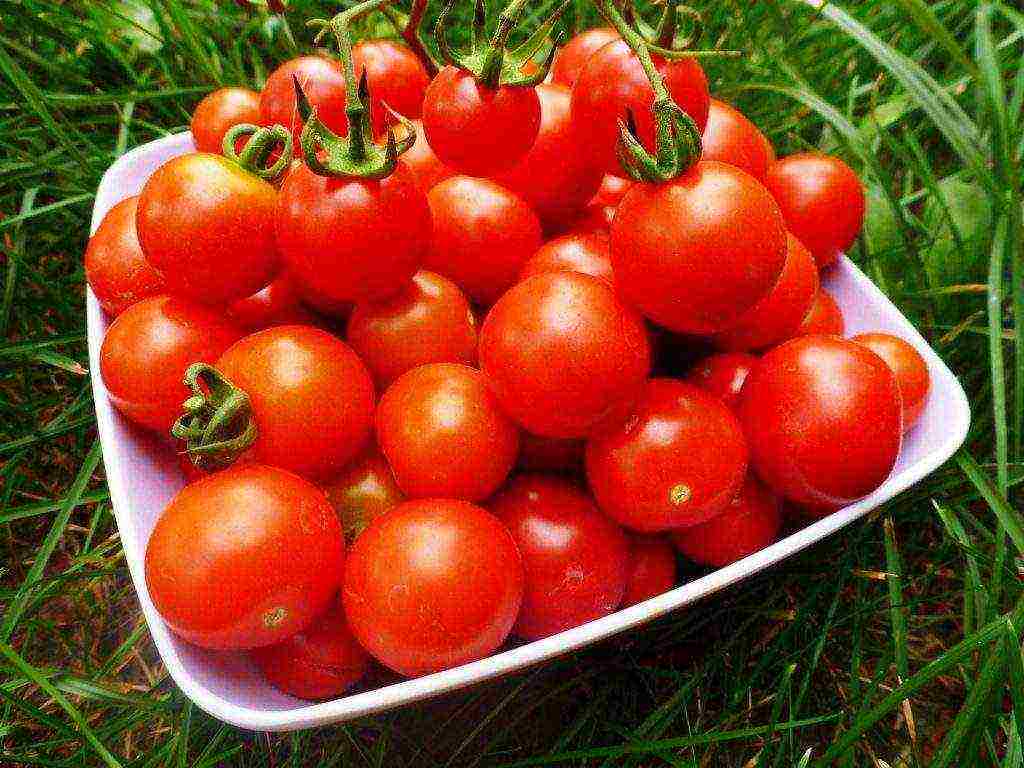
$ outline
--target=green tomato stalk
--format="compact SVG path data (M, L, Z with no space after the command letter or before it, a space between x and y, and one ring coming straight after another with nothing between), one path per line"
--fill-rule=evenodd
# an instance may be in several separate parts
M183 414L171 427L171 435L177 439L185 441L187 453L195 466L206 471L216 471L228 467L256 441L257 431L248 394L231 382L212 366L205 363L194 363L186 371L183 382L193 394L183 403Z
M290 131L282 125L262 127L251 124L239 124L234 126L226 133L222 143L222 153L244 170L266 181L271 182L278 178L290 164L293 156L293 141ZM280 157L268 168L267 163L278 146L282 147ZM239 153L236 148L237 140L243 136L250 136Z

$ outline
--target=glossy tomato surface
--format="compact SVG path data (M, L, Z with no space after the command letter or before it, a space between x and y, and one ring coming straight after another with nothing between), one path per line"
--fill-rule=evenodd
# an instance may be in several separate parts
M797 330L795 336L818 335L831 335L842 336L845 332L845 321L841 310L835 300L827 290L820 288L809 311Z
M720 161L740 168L764 183L770 161L768 141L755 125L737 109L727 103L711 98L707 124L702 135L702 159Z
M544 244L524 265L520 273L520 280L542 273L564 271L577 272L590 275L612 284L614 279L610 254L610 238L606 231L585 231L567 234L553 239Z
M583 31L576 35L558 50L551 67L551 79L553 83L572 88L580 72L591 56L608 43L619 38L619 33L610 27L601 27Z
M442 163L428 143L423 128L422 121L416 120L413 123L417 137L413 146L401 156L402 160L413 172L417 185L425 194L442 181L455 175L455 172Z
M901 338L885 333L865 333L853 337L852 340L866 346L881 357L895 373L900 390L903 408L903 426L905 431L911 428L919 420L927 401L930 388L930 376L926 362L915 348Z
M718 353L700 360L691 370L686 377L686 381L707 391L720 398L731 409L736 405L743 386L750 372L759 360L756 356L745 353Z
M316 324L317 319L302 303L302 299L294 280L288 274L280 274L262 289L250 296L236 301L228 305L227 316L249 331L256 331L275 326L295 324L304 325Z
M264 125L281 124L292 132L297 152L303 124L297 108L293 78L297 79L312 106L316 108L318 119L335 133L341 135L347 134L348 120L345 110L346 103L344 74L339 62L319 56L301 56L285 62L269 75L260 97L260 123Z
M190 128L197 151L218 154L222 153L223 138L230 128L239 124L260 124L260 95L251 89L240 87L224 87L216 90L204 97L195 108L190 124Z
M336 476L321 486L341 520L346 540L350 543L363 532L375 518L389 511L406 499L394 478L393 472L376 445L371 444Z
M406 45L392 40L375 39L359 41L353 48L352 57L357 79L365 72L371 96L371 123L376 133L381 133L387 126L396 124L397 120L385 109L385 105L405 118L420 118L425 91L430 82L430 78L422 62Z
M621 603L623 608L632 606L668 591L675 586L676 576L676 556L670 540L666 536L654 535L630 534L629 539L630 549L626 592Z

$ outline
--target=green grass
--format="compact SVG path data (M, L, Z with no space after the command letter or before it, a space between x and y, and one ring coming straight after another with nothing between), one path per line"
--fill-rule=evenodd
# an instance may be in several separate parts
M310 43L302 19L337 6L294 0L285 18L249 15L227 0L0 0L0 651L0 765L87 766L555 765L700 766L1021 766L1024 762L1023 592L1017 568L1024 545L1019 489L1024 475L1024 256L1021 161L1024 150L1024 17L1007 2L846 0L819 14L792 0L697 2L706 20L701 46L743 49L743 59L708 61L714 91L745 109L784 153L812 146L841 154L862 173L870 191L869 223L853 256L917 325L960 377L973 405L973 427L966 447L942 469L868 518L810 550L729 591L629 634L509 678L417 706L338 726L279 736L252 734L221 724L191 706L167 678L139 615L103 483L88 380L81 260L94 190L104 169L128 148L184 128L196 100L218 83L260 83L272 66ZM363 34L390 34L379 13L361 25ZM577 0L569 19L591 20L583 0ZM552 3L539 0L531 18L539 19Z

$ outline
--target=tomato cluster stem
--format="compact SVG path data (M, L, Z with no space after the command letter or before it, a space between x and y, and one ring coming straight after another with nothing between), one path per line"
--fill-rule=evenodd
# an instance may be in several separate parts
M234 126L225 134L222 144L222 153L229 159L236 163L244 170L268 182L277 178L290 165L293 154L293 141L291 132L281 125L266 126L262 127L252 124L240 124ZM271 166L265 166L277 146L281 147L280 156ZM249 136L241 152L236 150L236 142L243 136Z
M256 441L257 431L248 394L228 380L212 366L205 363L194 363L185 372L184 383L193 393L183 404L183 414L171 428L172 437L185 441L187 453L194 464L201 469L212 471L228 467Z

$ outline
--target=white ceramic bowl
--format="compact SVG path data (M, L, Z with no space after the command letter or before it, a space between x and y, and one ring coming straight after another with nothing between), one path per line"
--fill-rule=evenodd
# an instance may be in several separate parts
M189 698L216 718L253 730L283 731L337 722L406 704L509 673L632 628L735 583L815 543L913 485L945 462L966 438L970 415L965 393L953 374L895 307L860 270L844 257L828 274L823 282L842 308L849 333L878 330L901 336L918 349L928 363L932 381L932 393L919 423L906 438L896 467L890 478L873 494L779 541L760 552L647 601L551 637L510 649L461 667L316 704L305 702L278 692L265 682L243 653L210 652L185 643L169 631L152 604L143 575L144 554L149 535L164 506L184 483L180 470L164 444L130 424L113 409L99 373L99 349L108 323L90 290L87 297L89 352L98 424L112 504L130 572L151 633L170 675ZM93 232L109 209L124 198L138 193L151 173L170 158L193 150L191 136L187 132L151 142L124 155L105 173L97 193L92 222Z

